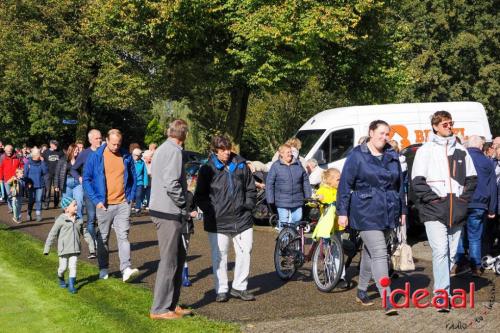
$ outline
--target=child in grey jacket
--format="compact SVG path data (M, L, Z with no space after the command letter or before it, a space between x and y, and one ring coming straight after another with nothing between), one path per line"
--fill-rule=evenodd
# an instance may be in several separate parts
M64 274L69 265L69 284L68 288L69 292L73 294L78 291L75 287L76 281L76 276L77 258L81 251L81 247L80 238L83 233L83 221L77 218L77 201L68 197L63 197L60 204L65 212L57 217L53 226L49 233L45 244L44 255L48 255L51 246L55 239L58 238L58 254L59 258L58 279L60 287L65 289L67 286L64 278Z

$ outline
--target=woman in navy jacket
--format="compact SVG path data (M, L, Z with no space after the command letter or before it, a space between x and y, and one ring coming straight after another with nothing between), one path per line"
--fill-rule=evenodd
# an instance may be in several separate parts
M312 192L307 173L299 161L292 156L291 146L285 144L279 147L280 158L272 164L266 180L266 199L269 204L275 204L278 210L279 222L278 228L281 229L283 223L298 223L302 218L302 208L304 199L311 197Z
M369 141L359 146L355 147L346 160L341 177L337 197L337 212L339 216L339 225L344 226L350 225L353 229L358 230L363 241L363 248L358 289L356 300L364 305L373 305L366 291L370 280L373 276L381 296L383 288L380 284L380 278L388 276L388 257L386 240L391 230L395 228L400 222L404 225L405 213L405 203L403 181L398 155L387 143L390 130L389 126L385 121L377 120L371 123L369 127ZM387 301L386 314L396 314L390 303ZM390 295L390 287L386 287L387 295Z

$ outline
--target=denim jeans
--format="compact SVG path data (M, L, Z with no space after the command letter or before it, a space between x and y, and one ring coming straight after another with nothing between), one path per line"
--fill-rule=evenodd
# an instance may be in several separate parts
M148 207L149 205L150 198L151 192L151 185L150 185L146 187L144 196L145 206Z
M96 239L95 223L96 215L96 207L86 193L84 193L84 198L85 206L87 214L87 229L90 234L95 241Z
M23 200L23 196L19 195L20 196L12 197L11 199L13 212L13 216L18 220L22 219L21 218L21 211Z
M71 198L77 201L77 217L82 219L83 215L83 188L79 181L70 176L68 176L66 182L66 184L63 196Z
M471 264L479 268L481 265L481 244L483 228L486 216L486 210L482 209L468 209L468 217L464 232L463 231L458 245L456 258L456 262L460 263L464 260L465 252L464 246L465 238L464 240L465 233L467 233L469 249L469 259Z
M145 193L145 189L143 185L137 185L136 189L135 202L135 209L137 210L141 210L142 206L142 201L143 203Z
M9 211L13 209L12 204L12 197L10 195L10 185L6 182L5 182L3 187L5 191L6 195L5 194L5 199L7 202Z
M0 181L0 198L3 200L5 200L7 196L6 197L4 186L4 182L2 181Z
M277 209L279 221L279 228L281 228L284 222L285 223L290 223L297 224L297 222L301 221L302 217L302 207L290 208L280 208L278 207Z
M33 208L33 204L35 207L36 215L41 215L42 205L42 201L44 190L44 188L36 188L31 187L29 190L28 210L27 211L28 215L32 215L31 214Z
M434 284L434 290L445 289L450 296L450 271L455 261L455 257L462 229L462 226L454 226L451 228L439 221L429 221L424 223L429 244L432 250L432 257Z

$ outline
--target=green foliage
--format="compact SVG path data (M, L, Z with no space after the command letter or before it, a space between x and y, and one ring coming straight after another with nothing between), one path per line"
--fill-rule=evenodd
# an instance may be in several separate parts
M500 130L500 115L498 111L500 104L499 93L500 89L499 34L500 15L498 11L498 0L473 1L456 0L448 1L442 0L410 1L395 2L398 13L397 22L400 26L401 33L396 40L407 45L404 54L405 67L412 79L411 84L401 95L403 101L479 101L486 107L493 132L498 134Z

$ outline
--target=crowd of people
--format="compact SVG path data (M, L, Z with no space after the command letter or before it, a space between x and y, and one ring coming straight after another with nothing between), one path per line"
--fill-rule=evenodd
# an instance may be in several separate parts
M43 221L42 211L49 208L51 199L54 207L63 209L63 213L56 218L45 245L44 254L48 254L52 243L58 241L59 267L57 271L58 284L75 294L77 256L81 253L80 237L84 238L89 249L89 259L97 258L100 279L108 279L109 258L108 241L112 228L116 234L120 269L124 283L132 281L140 273L132 264L129 237L132 216L147 210L157 232L160 256L150 319L176 319L191 314L190 310L180 307L179 303L186 258L186 226L201 210L211 255L216 302L226 302L230 295L248 302L256 299L248 289L253 241L253 215L258 191L264 191L267 203L276 207L278 218L278 231L285 224L295 224L302 220L304 199L315 197L328 205L336 205L338 227L355 229L363 242L356 301L366 306L374 304L367 292L370 281L374 279L380 295L390 295L390 286L381 286L380 279L389 275L389 257L387 239L391 230L399 226L406 227L408 187L415 193L418 218L424 225L431 249L435 294L444 289L450 294L450 277L472 271L473 276L482 276L481 257L491 253L497 240L500 174L500 137L495 138L491 144L478 135L470 135L463 143L454 135L452 115L445 111L438 111L431 117L432 132L427 142L418 149L411 170L407 170L406 162L395 143L389 140L390 125L382 120L372 121L367 134L348 155L343 170L321 168L316 160L304 160L300 155L300 140L293 138L282 144L269 164L248 161L233 151L233 146L229 138L219 135L213 136L207 161L198 170L196 188L189 187L185 170L186 160L183 147L188 131L187 123L179 118L169 125L165 142L158 146L152 143L144 152L138 144L130 144L128 151L122 147L123 135L118 129L109 129L104 140L99 130L93 129L88 133L89 148L84 149L83 142L75 142L62 151L56 139L40 147L23 147L19 149L0 143L0 199L6 202L14 223L33 221L33 206L36 222ZM236 256L233 280L229 289L227 269L230 241ZM440 312L449 311L450 303L443 296L438 303ZM390 302L385 302L387 315L396 313ZM21 205L28 199L26 217L21 216ZM343 273L340 288L350 288ZM69 267L68 284L63 276ZM264 176L254 177L260 171Z

